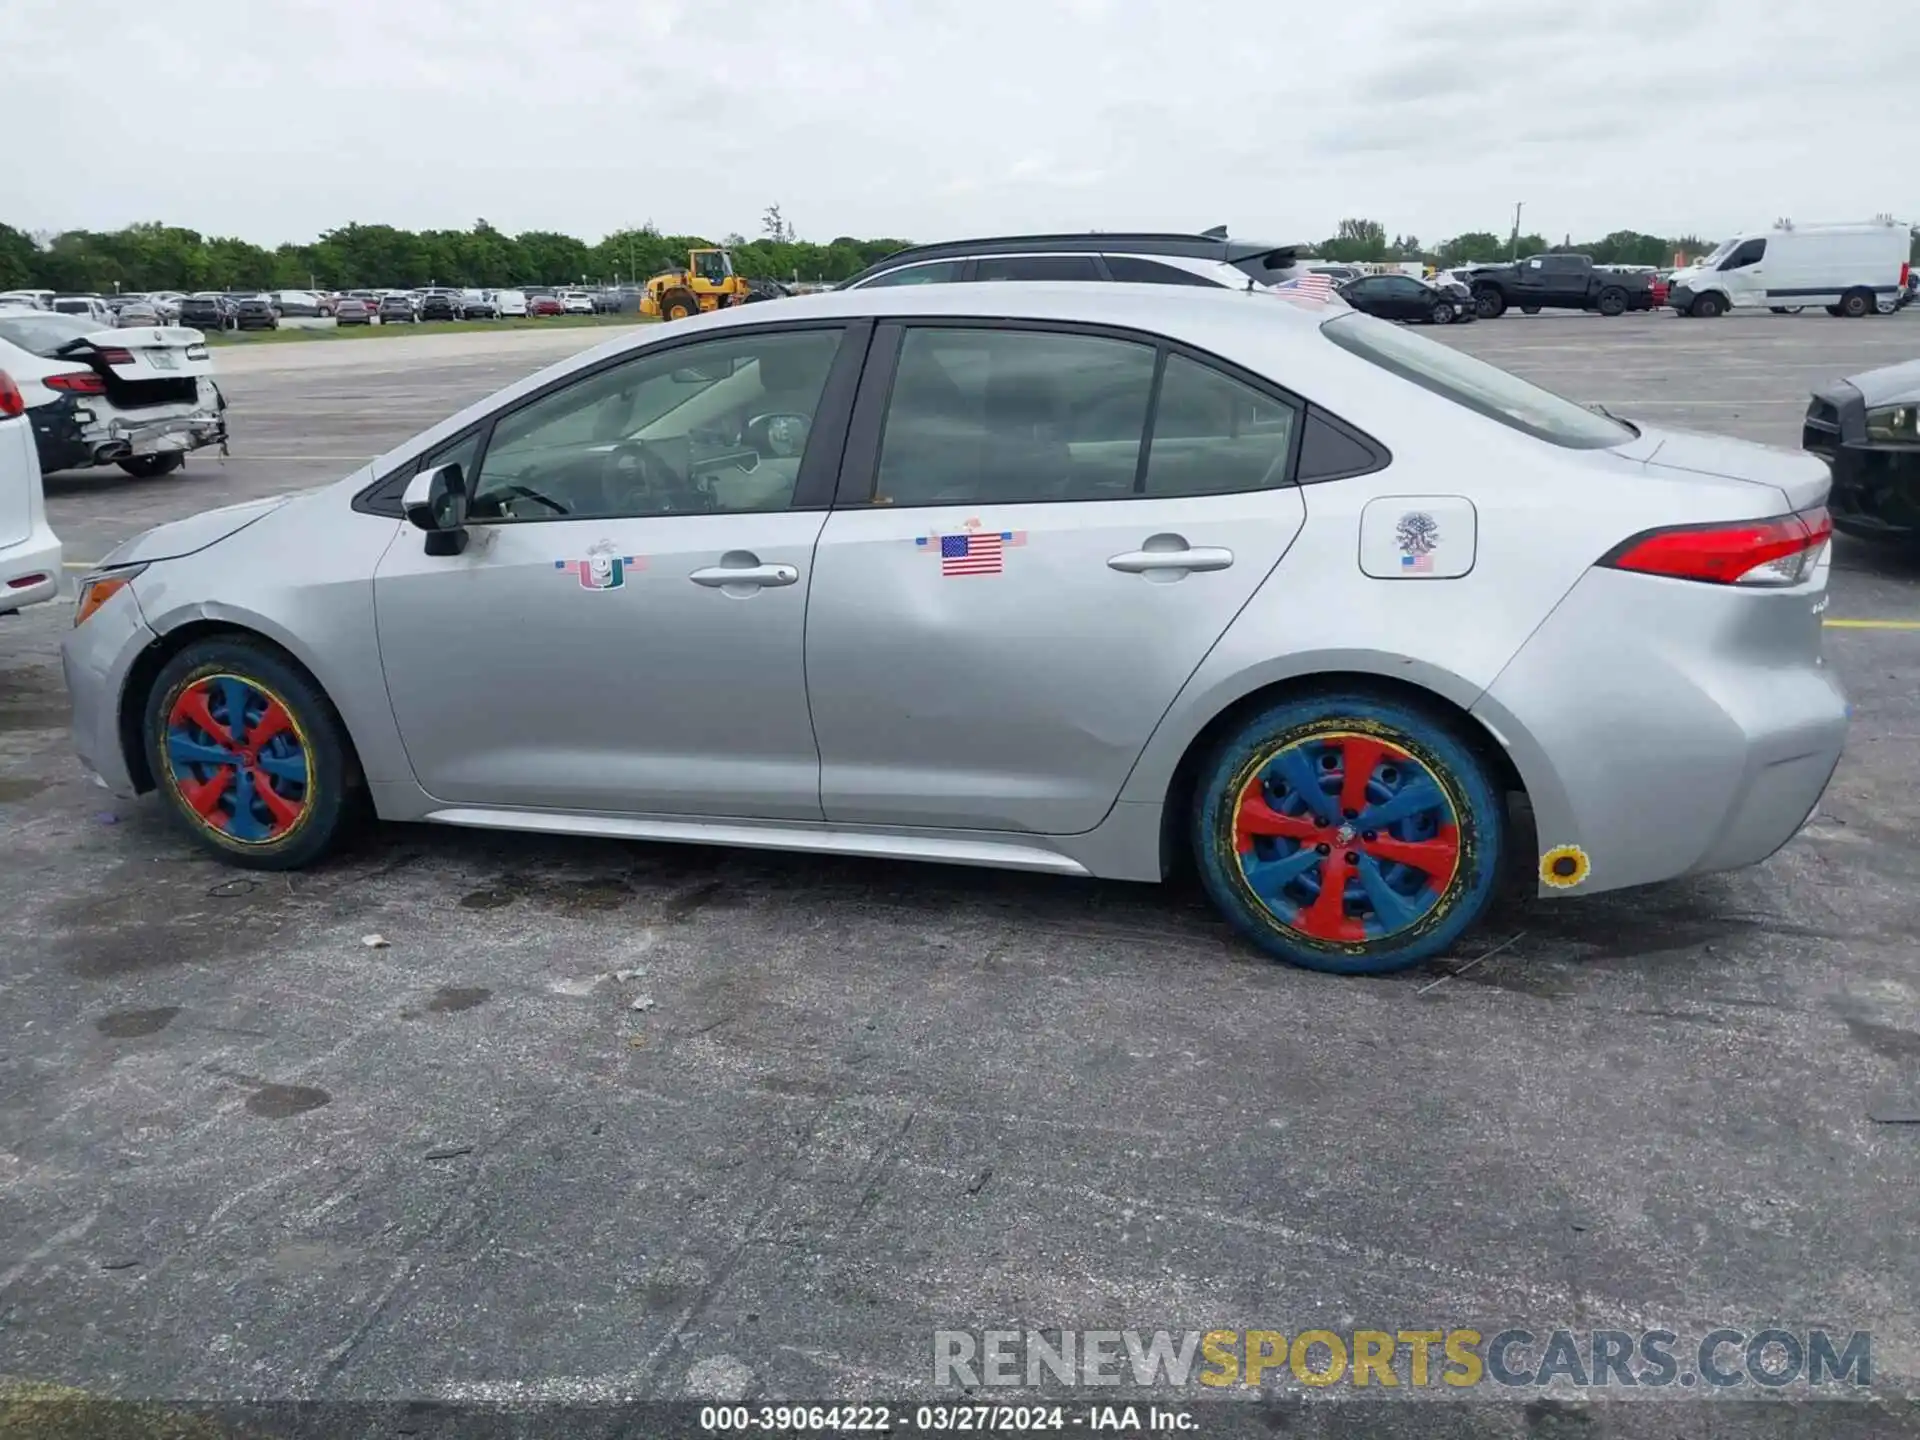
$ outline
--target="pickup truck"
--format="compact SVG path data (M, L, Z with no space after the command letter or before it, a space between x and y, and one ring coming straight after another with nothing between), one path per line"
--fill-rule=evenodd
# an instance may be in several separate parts
M1627 274L1596 267L1588 255L1548 254L1528 257L1514 264L1475 269L1471 284L1480 318L1497 318L1513 305L1530 314L1544 308L1592 310L1608 316L1653 308L1649 275Z

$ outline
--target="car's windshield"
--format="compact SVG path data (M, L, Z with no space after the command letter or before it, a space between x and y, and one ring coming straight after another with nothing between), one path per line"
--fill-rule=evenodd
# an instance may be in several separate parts
M1738 242L1732 238L1721 243L1708 254L1692 262L1693 266L1702 268L1712 266L1731 252Z
M97 327L93 322L47 312L22 313L14 312L0 315L0 338L40 357L53 357L62 345L93 332Z
M1627 426L1483 361L1389 323L1361 314L1333 318L1321 327L1323 335L1342 348L1428 390L1487 417L1548 442L1570 448L1595 449L1621 445L1637 433Z

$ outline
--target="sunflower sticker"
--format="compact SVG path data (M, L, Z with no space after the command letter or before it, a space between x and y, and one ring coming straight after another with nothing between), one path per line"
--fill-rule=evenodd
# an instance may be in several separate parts
M1541 857L1539 873L1542 884L1555 889L1570 889L1578 886L1587 879L1591 869L1590 859L1585 851L1576 845L1560 845L1549 850Z

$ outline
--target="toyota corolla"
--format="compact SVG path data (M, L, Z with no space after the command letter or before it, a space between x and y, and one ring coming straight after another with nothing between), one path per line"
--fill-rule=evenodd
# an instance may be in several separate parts
M1127 285L975 285L851 291L723 312L591 350L500 391L331 487L166 524L119 548L86 578L65 653L79 754L117 794L151 791L206 849L240 865L286 869L318 860L357 817L648 840L785 848L1155 881L1190 860L1223 913L1268 954L1320 970L1382 973L1443 953L1484 913L1505 866L1524 866L1543 895L1578 895L1756 863L1791 839L1816 804L1842 752L1847 706L1819 651L1828 569L1827 469L1815 457L1612 419L1333 299ZM1509 819L1523 792L1532 826Z

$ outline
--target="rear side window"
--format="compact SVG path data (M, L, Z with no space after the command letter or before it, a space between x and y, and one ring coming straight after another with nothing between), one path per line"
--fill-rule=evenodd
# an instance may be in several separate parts
M1291 407L1224 374L1178 354L1168 355L1154 416L1143 493L1162 496L1188 496L1242 492L1272 487L1284 480L1297 412Z
M1090 255L1055 255L1051 256L1006 256L984 257L977 260L974 278L978 281L1097 281L1103 279L1098 264Z
M1389 323L1358 313L1333 318L1321 327L1321 333L1334 344L1406 380L1494 421L1553 444L1575 449L1611 448L1634 438L1634 430L1483 361Z
M1194 286L1213 289L1224 288L1202 275L1171 265L1134 256L1108 255L1104 259L1112 279L1117 282Z
M1287 483L1297 409L1196 360L1126 339L1042 331L912 327L904 334L883 433L874 503L897 505L1006 504L1204 495L1254 490Z

